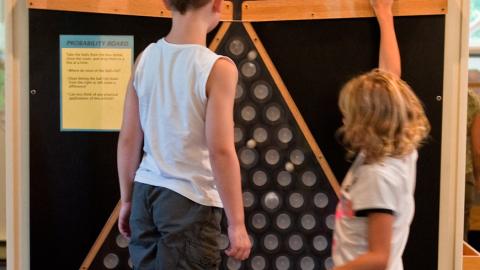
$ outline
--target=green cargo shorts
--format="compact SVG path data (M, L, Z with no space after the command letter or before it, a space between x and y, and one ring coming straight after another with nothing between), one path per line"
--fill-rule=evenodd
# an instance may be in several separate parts
M129 248L134 270L217 270L221 260L220 252L217 241L220 235L220 225L222 214L222 209L198 204L181 195L168 189L135 182L132 200L132 206L130 219L131 237Z

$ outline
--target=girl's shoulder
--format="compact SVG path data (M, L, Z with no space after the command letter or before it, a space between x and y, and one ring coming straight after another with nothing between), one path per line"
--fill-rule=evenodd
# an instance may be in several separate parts
M392 184L398 184L404 182L403 180L409 179L415 176L416 172L416 163L418 158L418 154L416 150L415 150L410 153L401 157L386 157L381 161L373 163L363 163L357 164L354 173L357 177L364 179L382 179L385 181L392 182Z
M396 157L388 156L379 161L371 163L365 163L363 158L364 154L360 154L356 161L357 167L361 167L368 170L374 170L387 171L395 169L407 169L417 162L418 154L417 150L413 150L413 151L405 155L400 157Z

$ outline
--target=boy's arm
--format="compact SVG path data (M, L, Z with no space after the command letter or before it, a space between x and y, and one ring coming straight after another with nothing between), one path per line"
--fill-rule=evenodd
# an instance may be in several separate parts
M248 258L250 252L251 244L245 227L243 201L241 189L241 181L239 164L234 144L234 131L233 112L235 92L238 76L238 72L234 64L224 59L220 59L215 63L207 83L207 92L208 98L206 118L206 134L207 140L213 172L219 193L221 197L228 220L228 230L230 246L226 254L239 260L243 260Z
M385 270L387 267L390 253L390 249L394 216L390 214L380 213L372 213L368 215L368 241L369 251L358 257L354 260L342 266L334 268L334 270Z
M381 37L380 45L379 62L379 69L391 72L399 77L401 76L401 59L397 40L394 25L393 15L392 11L393 1L395 0L371 0L371 4L375 12L380 27Z
M129 219L131 206L131 200L134 176L140 162L142 145L143 145L143 133L140 122L138 99L133 83L133 78L134 74L133 72L127 89L124 107L124 112L122 126L119 136L117 148L117 165L121 196L121 206L118 224L121 234L126 237L130 237ZM134 72L137 67L134 67Z

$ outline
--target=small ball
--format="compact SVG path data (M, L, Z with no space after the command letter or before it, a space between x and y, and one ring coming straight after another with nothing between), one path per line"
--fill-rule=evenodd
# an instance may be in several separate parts
M255 148L257 143L256 142L255 140L251 139L247 142L247 147L251 149Z
M287 162L285 165L285 169L289 172L292 172L294 170L294 166L291 162Z
M252 61L256 59L258 55L256 51L254 50L253 50L249 52L247 56L248 59Z

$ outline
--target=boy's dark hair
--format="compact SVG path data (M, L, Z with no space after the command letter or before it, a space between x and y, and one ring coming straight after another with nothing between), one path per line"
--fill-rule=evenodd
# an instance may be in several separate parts
M181 13L179 14L184 14L187 10L191 8L196 9L200 8L204 6L212 0L167 0L171 8L179 12Z

